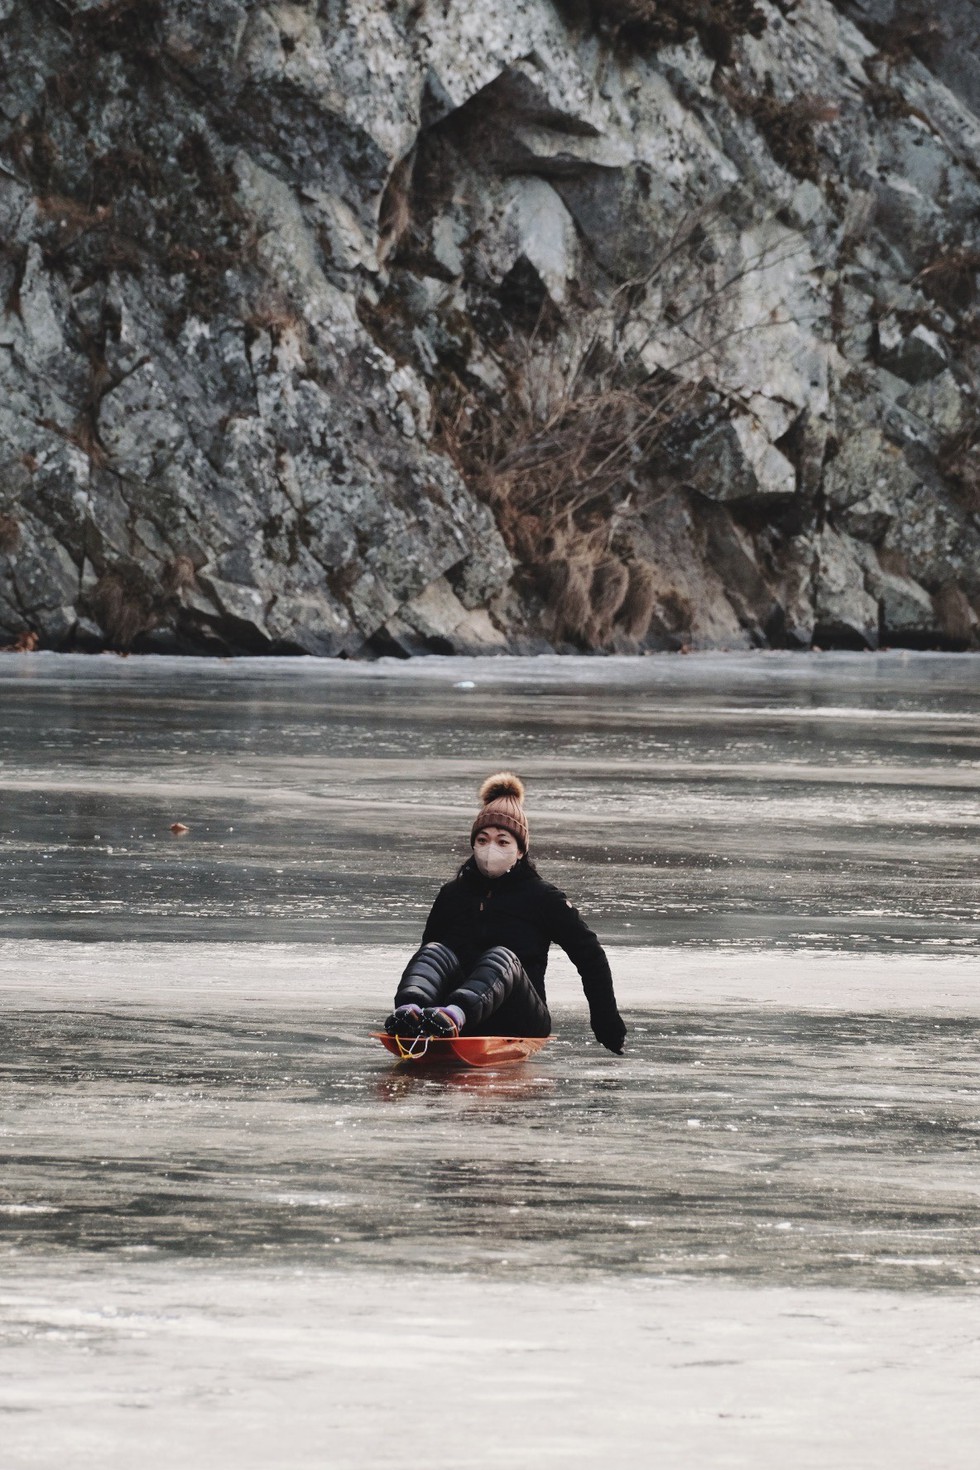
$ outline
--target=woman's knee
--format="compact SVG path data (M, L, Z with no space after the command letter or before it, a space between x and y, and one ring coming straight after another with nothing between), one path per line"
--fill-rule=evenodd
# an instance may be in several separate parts
M492 948L482 953L473 967L472 973L485 968L500 974L508 974L515 977L523 972L523 966L517 955L507 947L501 945Z
M458 970L459 962L455 953L447 946L438 942L430 942L419 949L409 962L403 974L403 980L417 976L429 979L446 980Z
M440 968L449 969L457 968L459 963L457 955L450 947L440 942L433 941L422 946L414 958L425 961Z

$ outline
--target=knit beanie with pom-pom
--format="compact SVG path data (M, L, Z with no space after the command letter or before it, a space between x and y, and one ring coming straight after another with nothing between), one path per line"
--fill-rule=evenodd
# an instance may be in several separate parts
M512 772L502 772L491 776L480 786L479 797L483 807L475 820L471 832L471 846L480 830L493 826L508 830L514 835L522 852L526 852L529 844L529 828L523 805L525 790L522 780Z

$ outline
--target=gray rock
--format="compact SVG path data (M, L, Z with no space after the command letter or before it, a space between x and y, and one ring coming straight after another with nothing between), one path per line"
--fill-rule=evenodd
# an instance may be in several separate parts
M456 650L475 653L501 652L506 650L507 641L483 609L473 611L466 609L443 577L429 584L419 596L402 605L397 614L387 622L384 631L394 646L407 655L423 653L446 653Z
M439 11L360 0L338 8L232 0L168 0L142 11L85 0L61 8L0 3L0 44L8 61L0 136L0 641L34 630L48 646L171 646L345 654L540 647L730 647L817 642L873 645L877 635L974 646L980 537L964 459L977 434L980 128L962 40L976 19L975 0L954 0L938 34L885 65L876 53L898 13L892 0L813 0L805 7L766 7L761 36L733 36L731 60L718 68L699 43L639 54L552 0L452 0Z
M960 387L953 372L947 370L904 392L898 400L899 405L915 418L923 433L935 447L939 447L968 424L971 407L969 391Z
M902 520L909 505L918 492L921 480L910 465L902 448L872 424L861 424L850 409L837 428L846 436L837 441L836 452L824 469L823 489L828 505L833 507L840 526L863 542L880 542L893 524Z
M813 582L813 603L815 619L814 640L822 646L844 642L852 645L873 648L878 644L879 613L877 600L866 589L863 557L851 539L827 527L816 542Z
M922 7L905 0L834 0L839 9L878 43L886 40L889 35L900 37L905 32L911 33L909 51L913 63L931 70L976 112L980 112L980 79L976 65L977 36L980 32L980 5L977 0L943 0L942 6Z
M888 338L882 334L879 361L892 373L912 384L919 384L937 376L945 371L949 363L949 355L939 336L920 323L907 336L898 331Z
M695 446L690 454L686 476L687 483L711 500L729 504L757 504L788 499L796 493L796 474L793 466L772 443L757 422L745 416L739 416L720 424Z
M882 578L882 586L879 596L881 634L884 639L907 638L909 634L929 636L936 628L936 615L932 598L921 586L910 578L885 572Z

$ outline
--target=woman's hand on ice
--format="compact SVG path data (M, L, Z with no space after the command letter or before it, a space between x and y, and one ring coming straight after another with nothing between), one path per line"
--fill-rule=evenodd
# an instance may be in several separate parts
M606 1017L600 1018L593 1016L591 1022L594 1035L601 1045L614 1054L620 1055L624 1054L624 1044L627 1031L625 1024L617 1012L613 1017Z

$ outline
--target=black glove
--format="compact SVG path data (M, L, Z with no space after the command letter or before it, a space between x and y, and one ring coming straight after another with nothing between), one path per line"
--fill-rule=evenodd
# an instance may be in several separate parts
M593 1014L591 1018L591 1024L594 1035L601 1045L610 1051L618 1055L622 1055L624 1051L624 1045L627 1029L617 1010L612 1013L601 1016Z

